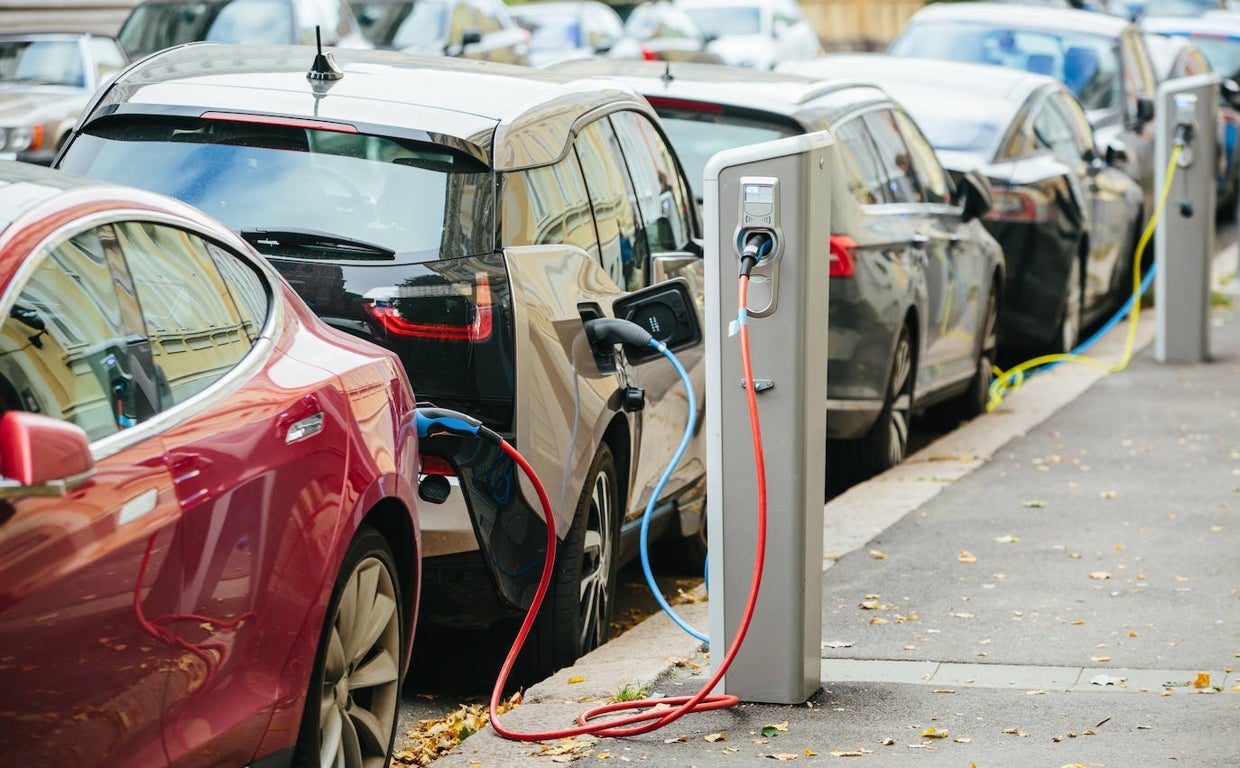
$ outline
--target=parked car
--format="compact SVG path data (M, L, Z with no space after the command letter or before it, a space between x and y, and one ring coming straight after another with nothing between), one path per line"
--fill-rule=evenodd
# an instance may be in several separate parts
M109 77L127 64L126 54L112 37L85 33L0 33L0 160L17 160L49 165L62 141L77 120L90 95Z
M514 64L527 64L530 51L530 34L517 23L502 0L350 0L351 7L361 23L363 31L376 48L397 49L425 55L441 55Z
M627 40L624 23L617 12L608 5L598 0L539 0L513 6L510 10L516 22L530 32L529 65L543 66L560 60L618 53L617 46L629 47L631 56L640 56L637 44Z
M392 749L402 678L408 663L419 597L419 528L413 488L418 459L412 394L396 355L325 326L245 241L188 206L152 194L84 180L32 165L0 160L0 587L0 642L6 658L0 695L0 763L7 765L286 765L294 756L341 765L386 764Z
M706 162L720 150L821 130L831 130L837 141L837 183L832 192L827 394L827 438L849 441L856 448L861 472L868 474L899 464L906 452L910 419L915 411L949 401L965 418L984 412L994 358L1004 265L1001 249L979 220L990 202L986 182L970 174L955 190L929 144L906 112L875 86L701 64L677 64L669 72L659 63L597 61L565 62L555 69L583 76L612 75L640 91L656 108L700 198Z
M821 43L816 32L795 0L674 0L675 4L686 12L697 26L711 39L708 49L722 58L727 65L760 69L771 69L781 61L807 59L823 53Z
M207 41L232 43L315 44L317 31L323 45L335 47L370 47L347 3L342 0L145 0L132 8L118 32L118 40L130 57L137 59L156 51L190 42Z
M1133 179L1097 153L1092 129L1077 99L1055 78L991 66L860 54L832 55L787 67L791 72L823 78L858 76L883 88L910 112L955 179L974 167L988 177L995 205L984 217L986 227L1003 248L1006 261L1003 307L998 326L1000 349L1035 353L1068 352L1076 346L1082 330L1114 310L1132 292L1132 257L1143 227L1141 189Z
M1237 143L1240 138L1240 71L1240 14L1229 12L1212 12L1198 17L1164 17L1144 19L1141 24L1152 50L1165 50L1169 53L1158 62L1158 73L1161 80L1212 71L1217 72L1221 78L1219 123L1221 148L1220 156L1225 161L1221 170L1217 197L1219 210L1224 216L1235 216L1240 173L1237 164ZM1162 43L1155 42L1160 35L1178 42Z
M1022 7L993 3L936 3L917 11L888 49L892 55L998 65L1052 76L1064 82L1080 101L1095 131L1099 155L1124 156L1126 170L1141 184L1145 199L1143 209L1147 215L1154 210L1154 99L1157 77L1140 29L1122 18L1083 11Z
M313 48L285 49L193 45L168 51L136 65L98 99L60 158L65 170L169 193L214 214L267 256L321 317L337 327L386 346L399 354L420 399L471 414L515 442L550 491L559 535L557 575L526 657L531 675L551 673L607 639L618 564L634 555L639 519L686 425L687 398L676 372L659 361L602 373L582 328L584 318L612 314L612 301L671 276L701 284L700 220L688 184L652 109L638 94L615 83L582 81L525 67L384 52L335 51L338 79L322 80ZM458 477L460 490L443 506L423 508L425 613L430 621L485 627L525 609L539 575L546 542L539 502L505 455L492 446L443 437L425 441L423 472ZM698 435L659 499L651 534L700 541L704 526L704 449ZM702 402L704 350L699 346L680 354Z
M721 64L726 63L723 58L709 49L713 38L705 34L686 12L669 0L648 0L637 5L630 10L625 20L626 34L640 45L641 55L635 58L675 61L695 61Z

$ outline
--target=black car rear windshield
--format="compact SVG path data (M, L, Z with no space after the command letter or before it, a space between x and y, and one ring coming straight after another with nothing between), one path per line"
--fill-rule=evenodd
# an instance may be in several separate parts
M162 193L196 206L238 232L322 232L379 248L358 250L349 260L373 251L389 260L419 261L487 254L494 248L493 172L477 159L438 144L321 129L309 124L277 125L229 120L125 116L107 119L89 127L60 165L67 172ZM285 251L275 255L331 260L334 251L319 248L298 255Z

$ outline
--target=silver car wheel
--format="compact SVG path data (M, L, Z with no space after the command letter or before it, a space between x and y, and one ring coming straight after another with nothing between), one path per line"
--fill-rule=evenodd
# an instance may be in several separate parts
M610 603L612 594L611 575L614 571L615 545L614 533L616 481L606 466L593 477L586 515L579 592L580 633L579 647L584 651L592 649L606 642L610 629Z
M911 345L907 333L902 333L895 351L889 393L891 404L886 426L889 433L887 444L888 467L896 466L903 461L907 449L912 401L911 381L912 365L912 356Z
M318 687L318 764L324 768L384 768L388 760L399 702L401 643L401 619L392 566L374 554L360 560L349 575L328 626L328 637Z

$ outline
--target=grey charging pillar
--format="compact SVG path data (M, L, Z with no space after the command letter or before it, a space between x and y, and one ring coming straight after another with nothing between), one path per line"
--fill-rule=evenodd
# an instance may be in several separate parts
M758 501L753 447L738 336L732 335L738 316L738 281L740 258L748 232L760 232L775 239L773 247L752 271L747 307L751 358L764 447L768 504L766 563L755 615L738 655L722 680L722 691L752 702L801 703L820 687L827 326L830 193L829 177L834 163L834 141L828 132L820 132L720 152L707 163L704 175L706 247L706 421L708 452L709 629L712 664L719 664L734 641L747 601L754 568Z
M1156 95L1155 192L1160 195L1164 187L1171 153L1178 141L1184 140L1165 208L1156 228L1154 242L1156 259L1155 292L1156 323L1155 360L1164 363L1203 363L1209 356L1210 271L1215 248L1215 213L1217 189L1217 120L1220 82L1216 73L1164 81L1159 87Z

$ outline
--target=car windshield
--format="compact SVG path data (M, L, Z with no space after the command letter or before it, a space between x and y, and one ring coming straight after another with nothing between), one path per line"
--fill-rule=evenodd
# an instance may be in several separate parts
M65 158L61 168L72 173L159 192L193 205L256 241L255 231L289 233L269 238L282 246L278 255L259 242L255 247L269 255L339 258L382 258L418 261L483 254L493 252L493 173L476 159L435 144L311 128L213 120L134 118L108 120L88 129ZM335 237L314 239L306 232Z
M683 112L667 112L659 110L661 119L671 144L676 148L696 197L701 200L703 196L703 181L705 166L712 156L722 150L798 135L803 132L789 126L775 125L754 120L724 117L717 115L702 115Z
M983 97L969 97L957 92L949 94L934 88L915 88L910 86L903 88L893 87L888 89L913 117L927 139L936 150L960 151L981 154L988 158L993 156L1005 129L1012 119L1014 109L1006 102Z
M929 58L996 65L1052 76L1066 84L1086 110L1114 108L1122 103L1122 78L1116 41L1100 35L1064 31L1002 28L986 24L947 21L912 24L892 46L891 52L901 56Z
M131 56L135 57L173 46L196 41L212 41L228 43L289 44L295 41L291 3L287 0L200 0L196 2L147 3L137 6L126 20L118 34L119 42Z
M78 86L85 86L85 74L78 42L71 40L11 40L0 42L0 82L10 82Z
M1240 39L1222 37L1218 38L1199 36L1195 36L1191 39L1201 50L1209 62L1213 71L1218 72L1221 78L1234 78L1240 77Z
M756 6L723 6L719 7L695 7L685 9L693 21L705 34L720 37L738 35L757 35L762 33L762 18L761 9Z

